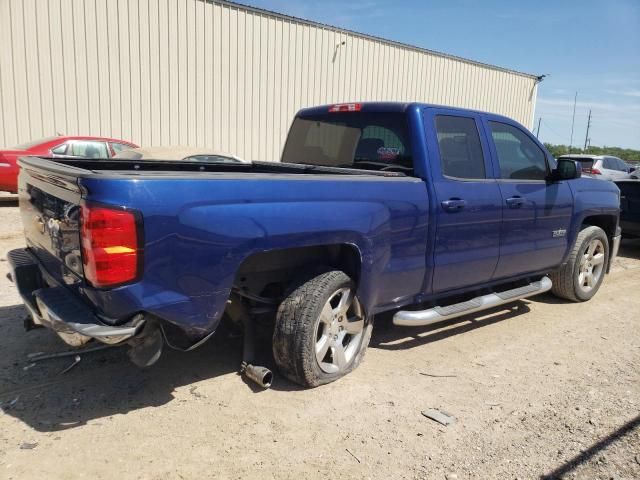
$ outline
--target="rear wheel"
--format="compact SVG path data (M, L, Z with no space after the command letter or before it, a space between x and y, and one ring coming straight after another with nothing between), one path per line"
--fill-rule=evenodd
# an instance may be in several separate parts
M591 299L597 292L603 281L609 259L609 245L607 236L601 228L594 226L589 226L580 231L566 265L550 275L553 284L552 291L556 296L574 301L585 301Z
M299 286L282 302L278 310L273 340L273 354L280 371L291 380L304 386L316 386L328 383L340 378L356 368L361 361L370 339L372 325L367 319L355 292L355 285L347 275L340 271L331 271L317 276Z

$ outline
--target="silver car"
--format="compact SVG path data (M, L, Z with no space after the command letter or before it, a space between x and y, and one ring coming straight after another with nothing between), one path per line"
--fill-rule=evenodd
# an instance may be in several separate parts
M630 178L630 172L634 169L623 160L617 157L600 155L577 154L561 155L559 158L566 158L582 162L582 167L583 175L606 180L617 180Z

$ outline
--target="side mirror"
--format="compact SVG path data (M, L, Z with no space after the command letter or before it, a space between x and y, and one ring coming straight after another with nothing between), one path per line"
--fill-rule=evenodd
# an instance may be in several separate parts
M569 180L579 178L582 176L582 167L580 162L569 159L562 159L562 158L557 161L557 168L553 170L551 176L551 180L557 181L564 180Z

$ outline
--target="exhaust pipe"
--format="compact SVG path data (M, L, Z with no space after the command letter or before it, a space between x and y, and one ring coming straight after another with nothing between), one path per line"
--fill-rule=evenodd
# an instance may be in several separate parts
M254 323L246 309L239 299L234 299L228 306L228 313L233 317L241 321L243 326L243 351L242 360L239 373L258 385L262 388L267 389L271 387L273 379L273 375L272 371L265 367L252 364L255 354L255 327Z
M241 373L248 379L254 382L262 388L267 389L271 387L273 379L273 375L272 371L265 367L248 364L243 364L241 368Z

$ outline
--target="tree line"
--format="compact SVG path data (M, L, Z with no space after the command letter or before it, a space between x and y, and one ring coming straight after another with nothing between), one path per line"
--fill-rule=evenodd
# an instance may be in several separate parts
M611 147L605 146L601 147L597 146L589 146L586 151L576 147L569 148L567 145L556 145L548 143L544 143L545 146L554 157L556 157L570 153L576 153L596 155L608 155L617 157L632 163L640 163L640 150L628 149L617 147Z

